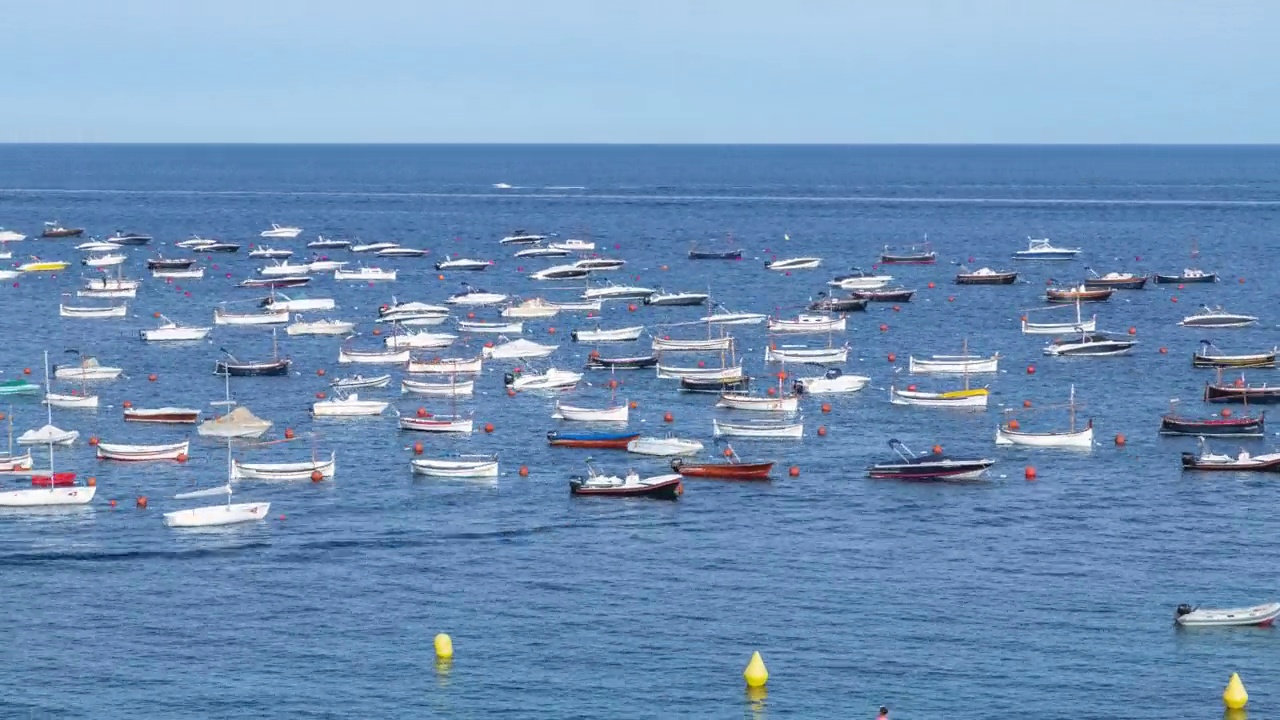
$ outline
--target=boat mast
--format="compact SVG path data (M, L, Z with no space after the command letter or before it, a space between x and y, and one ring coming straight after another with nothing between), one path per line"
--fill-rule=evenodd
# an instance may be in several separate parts
M52 494L56 488L54 464L54 445L52 434L49 439L48 447L49 453L49 489ZM49 370L48 353L47 348L44 352L44 370L46 385L46 401L48 424L52 428L52 416L51 414L52 404L48 402L47 396L50 379Z
M1074 384L1070 385L1069 404L1069 432L1074 434L1076 425L1076 408L1074 398Z

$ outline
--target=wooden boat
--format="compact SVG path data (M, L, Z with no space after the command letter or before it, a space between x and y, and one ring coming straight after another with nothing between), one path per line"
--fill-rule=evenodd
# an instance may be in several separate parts
M214 310L214 325L252 325L285 324L289 322L290 312L283 310L269 310L251 313L231 313L220 307Z
M322 479L331 479L336 474L336 453L332 453L327 460L314 458L308 461L283 463L246 463L233 460L231 476L233 480L312 480L314 473L319 472Z
M498 455L461 455L445 459L411 459L411 468L414 474L435 477L458 478L497 478L499 474Z
M399 419L399 427L403 430L426 432L472 434L474 425L473 416L451 415L435 415L427 414L422 417L412 417L404 416Z
M668 336L659 337L655 336L652 340L652 349L659 352L724 352L730 350L734 339L729 336L704 340L693 340L673 339Z
M1131 273L1110 272L1104 275L1100 275L1091 268L1086 268L1092 275L1083 282L1085 288L1107 288L1127 290L1139 290L1143 288L1149 279L1147 275L1138 275Z
M679 390L686 392L718 393L729 392L746 392L749 386L750 378L744 375L729 375L727 376L699 377L680 377Z
M744 375L741 364L722 368L698 367L683 367L664 365L660 363L656 367L658 378L667 379L680 379L691 378L711 380L741 379Z
M1000 355L996 353L989 357L976 356L968 354L967 341L963 345L962 355L935 355L928 359L918 359L913 356L909 356L909 374L973 374L998 372L998 366Z
M708 462L700 463L687 461L681 457L673 458L670 462L671 469L685 477L691 477L734 480L768 480L775 462L747 463L741 462L732 448L728 448L729 458L728 462Z
M932 248L931 244L927 241L922 244L900 248L896 248L886 245L880 256L880 264L901 264L928 265L937 264L937 253Z
M986 408L990 391L986 388L966 389L942 392L928 392L913 390L913 385L901 391L891 384L889 392L890 402L896 405L928 407L957 408Z
M1192 363L1194 368L1272 368L1276 367L1277 350L1273 348L1270 352L1238 355L1229 355L1221 353L1211 341L1201 340L1201 351L1193 352Z
M410 362L411 353L409 349L375 350L370 351L349 349L343 346L339 351L337 362L341 364L402 364Z
M1205 439L1200 438L1200 453L1184 452L1181 455L1182 470L1240 472L1280 472L1280 454L1276 453L1265 455L1253 456L1242 448L1236 456L1210 452Z
M794 392L798 394L819 394L855 392L864 388L870 381L869 377L857 375L846 375L838 368L829 368L822 376L794 378L792 387Z
M644 478L633 472L629 473L625 478L601 475L591 470L588 476L570 479L570 493L575 496L623 497L643 497L656 499L675 500L683 493L682 478L680 474L670 474Z
M571 339L575 342L590 343L613 342L629 342L637 340L644 330L644 326L633 326L614 329L575 330L571 331Z
M606 408L588 408L564 404L557 400L552 418L561 420L587 422L617 422L626 423L629 418L629 407L627 403L616 404Z
M780 394L776 397L757 397L739 393L725 392L720 395L715 407L719 408L763 412L794 413L798 411L798 396L793 394L785 396Z
M1177 284L1200 283L1211 283L1218 282L1219 278L1216 273L1208 272L1192 268L1185 268L1181 274L1175 275L1154 273L1154 282L1158 284Z
M1101 302L1108 300L1114 292L1113 288L1106 287L1098 288L1091 288L1082 284L1074 287L1051 287L1046 290L1045 298L1049 303Z
M136 461L185 460L188 455L190 441L185 440L179 443L148 445L116 444L101 442L97 445L97 459L121 461Z
M656 355L620 357L601 357L598 352L593 351L588 357L585 368L591 370L632 370L656 367L660 358Z
M713 436L717 438L722 437L733 437L763 439L799 439L803 437L803 422L785 422L781 423L772 421L750 422L724 422L713 418Z
M52 407L46 406L46 414L48 424L39 430L23 434L26 435L43 435L38 444L48 445L49 466L47 472L39 473L47 478L46 486L0 492L0 507L34 507L84 505L91 502L96 492L96 484L91 484L84 486L74 485L74 473L64 473L61 478L55 470L54 444L61 444L55 433L64 433L52 425ZM49 366L47 350L44 355L45 386L49 385ZM12 429L10 429L10 443L9 458L13 458L12 449ZM70 474L70 483L66 482Z
M314 321L307 321L299 320L288 325L285 330L287 335L292 336L343 336L351 334L356 326L353 322L330 319L322 319Z
M854 290L850 292L851 296L856 299L861 299L870 302L909 302L915 294L916 290L901 288L882 288L880 289Z
M689 259L696 260L741 260L743 255L743 250L740 248L735 248L723 250L713 250L699 249L697 242L692 243L688 252Z
M41 235L44 238L55 238L78 237L84 234L84 228L65 227L61 225L56 221L47 221L44 225Z
M1071 385L1068 407L1070 420L1069 429L1064 432L1023 432L1015 418L998 425L994 443L998 446L1017 446L1083 449L1092 449L1094 436L1092 419L1083 430L1076 430L1076 404L1074 400L1074 385Z
M1021 327L1023 334L1040 335L1055 335L1085 333L1095 332L1097 324L1096 314L1086 320L1081 317L1081 305L1078 300L1075 304L1076 318L1074 322L1058 323L1035 323L1029 322L1026 315L1022 316ZM1055 310L1065 306L1057 306L1049 308L1037 308L1034 310Z
M1280 386L1270 386L1265 383L1258 385L1250 385L1245 383L1243 377L1232 384L1206 383L1203 398L1206 402L1217 403L1237 403L1244 402L1256 404L1267 404L1280 403Z
M330 383L330 387L341 390L346 390L370 388L370 389L383 388L387 387L391 381L391 375L387 374L370 377L367 378L359 374L350 377L337 379Z
M126 317L128 308L126 304L111 306L98 306L94 307L78 306L71 306L59 304L59 316L70 318L92 319L103 318L117 318Z
M83 392L70 394L47 392L42 402L53 407L76 409L96 409L99 405L99 396L82 391Z
M405 371L412 374L479 374L482 369L483 357L474 358L437 358L430 360L410 360Z
M112 267L122 265L127 256L123 253L109 253L98 255L92 255L81 260L83 266L94 268Z
M241 361L224 349L225 359L216 360L214 373L218 375L226 375L240 377L265 376L281 376L288 375L291 365L291 359L279 357L275 332L273 329L273 356L271 360L263 361Z
M631 453L664 457L683 455L693 455L703 451L703 444L695 440L688 440L669 436L664 438L654 437L638 437L627 443L626 450Z
M444 333L433 333L425 331L412 331L389 335L384 338L384 345L390 349L403 349L407 348L420 349L441 349L452 345L457 339L456 335Z
M954 280L957 285L1011 285L1017 281L1018 272L1014 271L1005 272L993 270L986 266L975 271L967 272L962 268Z
M837 364L846 362L850 348L848 344L840 347L814 348L791 346L776 347L772 345L765 347L765 363L784 363L788 362L810 364Z
M1161 417L1160 434L1205 437L1265 437L1265 413L1256 416L1215 416L1208 418L1191 418L1177 415L1172 410Z
M917 480L971 480L980 478L988 468L995 464L995 460L982 458L951 458L941 454L927 455L920 455L913 452L899 440L889 440L889 445L898 456L897 460L875 464L868 468L868 477L876 479Z
M174 407L148 408L137 408L129 407L123 409L123 419L127 422L140 422L164 424L194 424L198 422L201 412L200 410Z
M1175 612L1175 623L1182 627L1218 627L1247 626L1270 627L1280 615L1280 602L1273 602L1251 607L1220 609L1213 609L1196 607L1186 604L1179 605Z
M339 397L320 400L312 404L312 413L313 417L354 417L377 416L383 414L390 402L383 401L361 400L358 394L354 393L344 395L340 393Z
M548 442L551 446L598 449L626 449L628 444L640 437L640 433L622 432L566 432L552 430L547 433Z
M435 397L466 396L474 395L474 380L459 381L451 380L445 383L423 382L404 379L401 382L401 391L405 394L412 394Z
M817 314L802 314L793 319L769 318L767 328L770 333L815 333L845 331L846 325L846 318Z
M1206 305L1202 305L1200 310L1178 322L1181 327L1234 328L1246 327L1256 323L1259 319L1254 316L1227 312L1220 306L1212 308Z

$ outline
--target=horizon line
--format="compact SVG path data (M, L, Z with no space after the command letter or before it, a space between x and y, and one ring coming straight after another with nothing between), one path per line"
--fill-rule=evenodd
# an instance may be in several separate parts
M1019 142L1002 143L982 142L711 142L512 142L505 141L483 142L401 142L397 141L375 142L318 141L312 142L265 141L0 141L0 147L43 146L122 146L145 147L176 146L285 146L308 147L767 147L823 147L832 148L913 147L953 148L970 147L1022 147L1029 148L1052 147L1076 147L1080 148L1129 147L1235 148L1263 148L1280 147L1280 141L1251 143L1227 142Z

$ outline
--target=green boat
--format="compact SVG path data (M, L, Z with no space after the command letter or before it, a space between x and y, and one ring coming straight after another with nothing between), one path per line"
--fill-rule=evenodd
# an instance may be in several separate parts
M0 382L0 395L34 394L41 392L41 387L26 380L21 378L14 379Z

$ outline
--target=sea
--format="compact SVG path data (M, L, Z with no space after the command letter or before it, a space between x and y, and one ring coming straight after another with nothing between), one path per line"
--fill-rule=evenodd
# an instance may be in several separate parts
M885 704L894 718L1218 718L1229 674L1241 673L1256 717L1280 717L1280 639L1272 629L1177 630L1175 606L1240 607L1278 600L1276 483L1271 475L1183 473L1179 457L1198 443L1156 434L1165 411L1208 417L1222 408L1200 400L1213 371L1193 369L1189 357L1203 339L1238 354L1280 345L1275 283L1280 273L1280 147L1045 146L571 146L0 145L0 225L32 236L9 246L15 265L30 256L73 262L60 274L31 274L0 284L0 379L43 381L42 352L58 365L89 355L126 373L96 386L97 411L54 409L53 424L82 433L77 444L54 452L55 469L96 479L96 501L83 509L0 511L0 593L4 606L2 718L871 718ZM527 275L557 260L517 260L500 239L518 230L595 241L598 255L626 260L612 282L708 294L726 308L792 318L854 266L918 291L909 302L872 304L833 339L852 347L843 371L872 379L861 393L802 399L803 440L735 442L743 459L777 462L771 483L687 479L679 501L571 497L568 484L590 458L604 472L662 474L665 459L547 446L547 431L581 429L551 417L556 398L584 406L632 402L631 431L703 441L705 458L720 458L711 419L743 417L648 371L587 374L574 392L507 394L502 379L517 363L487 361L473 397L455 404L477 420L475 435L448 437L398 431L396 414L450 413L452 402L400 394L401 369L336 364L339 346L379 348L377 308L394 300L440 303L467 284L523 298L576 299L582 282L536 282ZM214 307L250 313L265 291L236 287L265 263L246 256L257 242L294 249L297 262L318 234L427 249L425 258L388 259L323 250L331 258L397 269L395 283L340 283L325 275L292 294L336 299L334 317L358 322L354 338L278 336L291 376L232 379L230 397L274 423L265 443L236 443L236 460L273 463L337 454L332 482L240 482L234 499L271 501L267 521L207 531L167 529L161 513L193 504L173 495L226 480L227 448L184 427L124 424L120 407L186 406L214 413L226 390L213 365L226 351L246 360L272 357L271 330L217 326L207 341L159 347L139 340L160 314L183 324L212 325ZM1178 273L1189 266L1219 273L1215 285L1151 285L1084 308L1102 328L1139 341L1128 357L1059 360L1041 354L1048 338L1020 334L1020 318L1068 321L1075 310L1042 311L1045 286L1115 271ZM648 355L652 336L705 337L704 308L655 308L615 301L593 318L579 313L526 323L523 337L559 348L523 370L580 369L593 348L605 356ZM127 248L123 276L145 279L125 319L59 318L88 276L75 244L120 230L154 235L148 247ZM966 378L907 375L907 358L960 353L1000 353L1000 372L966 379L992 393L985 412L891 406L889 386L958 390ZM868 465L893 458L890 439L920 451L997 460L984 481L913 483L867 479ZM381 418L312 419L310 406L337 376L389 372L392 386L359 394L393 403ZM1093 420L1097 441L1091 452L997 448L993 434L1009 412L1028 430L1066 430L1073 387L1078 423ZM731 328L756 393L822 369L764 364L768 343L826 345L829 337L771 338L762 325ZM426 457L497 452L502 470L496 482L418 478L409 471L419 441ZM194 255L173 245L195 234L243 244L239 254L198 254L203 280L152 280L145 259ZM186 464L98 461L88 439L146 445L190 438ZM1211 332L1177 325L1204 303L1260 317L1255 327ZM1035 236L1082 251L1075 261L1031 264L1010 259ZM644 325L640 341L599 347L572 342L571 330ZM17 434L47 422L39 396L0 398ZM930 242L937 265L877 266L883 248ZM1020 271L1017 285L955 286L960 267ZM747 692L741 672L757 650L771 673L765 690ZM1263 439L1209 441L1216 452L1273 452L1274 432ZM454 347L423 356L474 357L491 337L461 333ZM446 254L494 261L483 273L437 272ZM822 257L820 269L785 273L765 269L770 259ZM39 240L43 221L87 228L82 239ZM692 248L744 250L741 261L690 261ZM272 222L304 228L297 240L262 240ZM451 635L455 658L437 663L432 638ZM1248 370L1249 382L1276 382L1273 370ZM458 311L496 320L497 307Z

